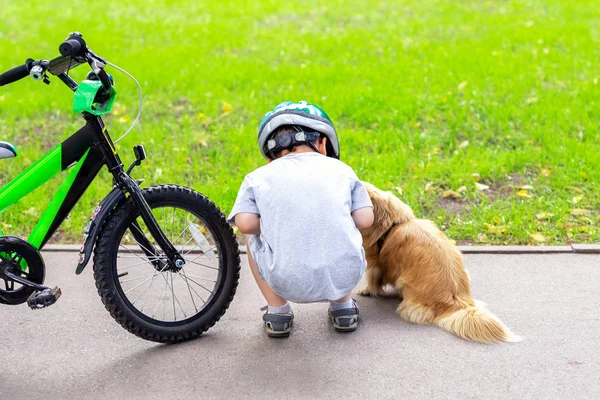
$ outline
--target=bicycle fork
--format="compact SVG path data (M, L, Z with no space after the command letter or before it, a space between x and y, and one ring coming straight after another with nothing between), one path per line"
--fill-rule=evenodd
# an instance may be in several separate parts
M118 175L117 180L130 195L132 200L139 211L141 217L153 238L166 256L169 267L176 271L180 270L185 265L185 261L179 252L167 238L158 224L148 204L143 196L142 191L129 175L122 171ZM165 269L164 261L159 260L159 254L156 248L148 239L141 229L138 223L135 221L130 225L130 230L134 238L138 244L154 266L160 270Z

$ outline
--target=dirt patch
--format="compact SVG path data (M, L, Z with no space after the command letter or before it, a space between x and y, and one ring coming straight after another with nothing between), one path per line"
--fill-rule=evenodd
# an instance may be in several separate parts
M457 199L453 199L440 197L437 202L438 206L454 214L461 215L462 211L468 208L470 204L466 201Z

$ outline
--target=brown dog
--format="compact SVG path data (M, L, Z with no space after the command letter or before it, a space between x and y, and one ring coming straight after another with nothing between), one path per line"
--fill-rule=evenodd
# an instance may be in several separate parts
M371 227L362 231L364 247L368 264L366 274L367 286L359 291L359 295L369 295L376 296L384 294L383 287L387 284L394 286L403 299L397 310L398 314L407 321L419 324L434 324L462 338L479 342L521 341L499 319L484 308L482 304L475 302L470 295L470 279L464 267L462 254L452 242L429 220L416 219L411 208L389 192L385 192L368 183L363 182L374 206L375 221Z

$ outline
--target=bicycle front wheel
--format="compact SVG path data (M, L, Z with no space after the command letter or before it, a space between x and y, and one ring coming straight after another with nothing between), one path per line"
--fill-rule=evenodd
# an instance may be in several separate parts
M94 252L94 275L98 291L106 308L117 322L133 334L148 340L160 342L180 342L197 337L217 322L227 309L234 296L239 278L240 260L238 246L231 226L226 222L226 218L216 205L203 195L188 188L171 185L161 185L144 189L143 194L163 232L184 258L186 264L180 269L170 267L165 255L147 230L137 208L130 199L117 206L105 224L98 238ZM139 242L140 234L146 237L149 242Z

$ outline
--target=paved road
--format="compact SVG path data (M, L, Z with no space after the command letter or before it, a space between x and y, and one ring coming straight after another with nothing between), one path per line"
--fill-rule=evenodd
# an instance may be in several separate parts
M407 324L394 315L397 300L359 298L362 315L361 327L353 334L339 335L328 325L324 304L295 306L296 329L288 340L268 340L261 331L259 307L263 304L245 263L238 295L224 318L198 340L177 345L162 345L143 341L125 331L111 319L96 293L90 268L80 276L73 275L77 257L74 253L46 253L49 284L59 283L64 293L59 302L51 308L34 312L24 306L0 308L1 331L0 358L0 399L51 398L67 399L100 398L145 399L278 398L341 398L358 399L481 398L550 399L600 398L600 255L467 255L465 263L473 279L473 296L486 302L503 321L526 340L517 344L481 345L463 341L435 327Z

